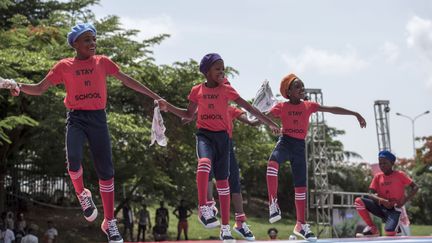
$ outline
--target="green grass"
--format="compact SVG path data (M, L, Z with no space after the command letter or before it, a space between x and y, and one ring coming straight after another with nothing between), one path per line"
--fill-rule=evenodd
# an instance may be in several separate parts
M270 224L267 217L263 218L254 217L248 216L248 220L247 222L255 236L257 240L268 240L267 230L273 227L279 230L278 239L288 239L290 234L292 234L292 230L294 226L294 218L285 219L285 218L274 224ZM196 240L217 239L219 234L219 228L210 229L206 229L198 222L196 209L193 214L189 219L189 240ZM432 226L428 225L411 225L411 231L413 236L428 236L432 235ZM168 207L170 214L170 219L168 232L169 232L169 240L175 240L177 236L177 218L172 214L173 208ZM153 226L155 220L155 212L158 205L154 205L148 208L150 212ZM241 239L234 231L232 235L238 239ZM231 226L235 223L232 217L230 222ZM313 227L313 232L317 233L316 227ZM267 216L267 211L263 211L263 215ZM321 238L328 238L324 234ZM184 237L182 233L181 240Z

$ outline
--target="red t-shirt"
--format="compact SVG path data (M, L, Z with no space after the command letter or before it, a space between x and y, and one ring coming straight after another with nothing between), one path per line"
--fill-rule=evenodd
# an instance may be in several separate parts
M282 126L282 133L290 137L301 139L305 139L307 132L309 124L309 118L311 114L317 111L320 105L318 103L307 101L303 101L298 104L292 104L288 102L284 102L276 104L270 111L273 116L281 118Z
M399 201L405 197L405 186L412 184L412 179L403 172L401 171L394 171L390 175L386 175L382 172L375 175L369 187L371 189L375 190L379 197L389 200Z
M228 113L230 124L229 124L230 126L228 130L229 137L232 138L233 127L234 125L233 123L235 119L236 119L244 113L245 113L244 111L233 106L229 106L228 109Z
M228 117L228 102L231 100L235 100L240 97L236 90L229 85L223 84L218 86L214 88L209 88L205 86L205 83L203 83L193 87L188 97L190 101L195 103L198 105L197 114L197 120L196 124L197 128L201 128L213 131L228 131L230 126L229 124L231 121Z
M108 57L104 56L95 55L86 60L79 60L75 58L66 58L59 61L49 72L46 77L52 84L56 85L61 83L65 85L66 95L64 102L65 106L69 109L84 110L94 110L105 109L107 100L107 93L106 76L115 74L119 72L119 67L112 61Z

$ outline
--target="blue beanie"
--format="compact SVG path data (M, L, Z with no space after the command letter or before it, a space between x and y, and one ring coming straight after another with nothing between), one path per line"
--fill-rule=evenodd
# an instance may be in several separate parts
M377 157L382 158L384 158L388 160L393 163L394 163L396 159L395 155L390 152L391 151L384 150L380 152L379 151L379 156Z
M97 32L95 28L92 24L88 23L80 23L82 24L78 24L71 28L71 31L68 33L67 38L68 43L72 48L73 46L73 44L80 35L87 31L91 31L95 37Z
M219 54L215 53L210 53L206 55L205 55L202 59L200 63L200 67L199 68L200 72L206 75L209 70L214 63L219 60L223 60Z

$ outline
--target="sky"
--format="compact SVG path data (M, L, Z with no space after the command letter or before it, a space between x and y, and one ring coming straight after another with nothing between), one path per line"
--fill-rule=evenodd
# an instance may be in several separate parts
M345 150L359 153L364 159L356 160L377 163L378 145L373 104L377 100L389 100L391 110L389 114L391 149L400 158L413 158L412 123L408 118L397 116L396 111L412 118L430 109L431 113L420 117L414 122L416 137L432 135L432 0L364 0L360 1L330 0L313 1L309 0L222 0L216 1L194 0L147 0L101 0L99 5L92 7L97 19L112 15L118 16L124 28L141 30L136 40L146 39L165 33L172 36L154 48L154 56L157 64L171 64L177 61L200 60L206 53L217 52L223 57L225 64L239 71L240 75L230 78L230 82L243 98L252 99L263 81L268 80L274 93L278 95L280 80L287 74L294 73L302 79L306 87L322 89L324 105L342 107L359 112L368 122L367 128L361 129L355 117L325 113L325 119L328 125L346 131L345 135L337 137L344 145ZM175 104L184 107L188 104ZM416 143L417 148L422 144Z

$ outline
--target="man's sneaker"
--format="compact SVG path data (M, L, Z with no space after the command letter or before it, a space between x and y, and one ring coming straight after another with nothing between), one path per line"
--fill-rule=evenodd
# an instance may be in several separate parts
M308 241L316 241L317 239L317 237L311 232L309 224L305 224L297 223L295 227L294 228L293 233L299 237Z
M254 241L255 240L255 236L253 235L245 221L241 225L237 225L237 223L234 224L233 229L234 231L240 235L245 239L250 241Z
M202 205L204 206L200 206L198 210L198 220L203 224L205 228L213 228L219 226L220 224L218 220L214 215L213 209L211 206L207 205Z
M96 207L92 199L92 197L91 193L88 189L84 189L82 193L78 195L77 193L77 197L78 199L83 211L85 219L90 222L93 222L96 218L98 214L97 208Z
M123 243L123 239L120 234L118 228L117 229L116 219L109 220L105 219L104 219L101 225L101 230L107 235L108 241L110 243Z
M357 232L356 237L374 237L379 236L379 232L377 228L375 227L377 226L366 226L363 231L362 233L358 233Z
M270 223L274 223L281 219L281 212L276 199L273 198L270 203L269 208L269 221Z
M220 240L234 240L234 239L231 234L230 227L229 225L221 225L220 234Z

